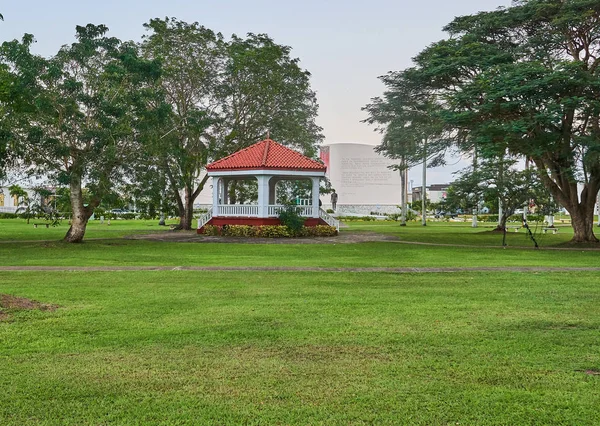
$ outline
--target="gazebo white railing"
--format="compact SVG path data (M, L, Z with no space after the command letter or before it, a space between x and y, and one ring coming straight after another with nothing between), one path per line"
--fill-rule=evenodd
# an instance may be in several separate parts
M201 229L203 227L212 219L213 215L213 209L209 208L207 212L198 218L198 224L197 229Z
M319 217L325 221L330 226L334 227L339 231L340 222L332 216L322 209L319 208ZM209 210L198 219L198 229L200 229L206 225L213 217L213 209L209 207ZM285 206L281 205L268 205L268 217L277 217L279 213ZM301 216L306 217L313 217L313 213L312 206L297 206L298 209ZM258 215L258 205L222 205L228 208L232 207L249 208L255 208L256 213L253 214L256 218ZM236 210L231 208L231 211L249 211L245 209ZM244 216L250 216L250 214L244 214Z
M340 223L339 221L322 209L319 209L319 217L323 220L330 226L335 227L337 231L339 231Z
M299 215L303 217L314 217L314 211L312 205L298 205L294 206ZM287 207L283 205L268 205L268 217L277 217L280 213L280 212Z
M259 205L248 205L222 204L218 204L218 215L221 216L247 217L258 217L259 213Z

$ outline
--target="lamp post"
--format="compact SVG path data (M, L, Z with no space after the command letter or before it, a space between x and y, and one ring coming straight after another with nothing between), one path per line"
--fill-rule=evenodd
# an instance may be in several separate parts
M426 180L427 158L427 139L423 139L423 155L422 178L422 226L427 226L426 219Z
M400 175L401 185L401 206L400 204L401 211L400 226L406 226L407 210L407 198L408 194L407 187L408 171L405 167L406 165L404 157L401 162L401 170L399 171Z

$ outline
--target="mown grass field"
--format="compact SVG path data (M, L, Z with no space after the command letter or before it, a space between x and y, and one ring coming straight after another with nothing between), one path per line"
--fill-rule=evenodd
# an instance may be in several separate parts
M183 424L600 424L600 278L597 272L462 272L439 274L400 274L365 272L170 271L69 272L1 271L0 292L60 306L56 311L5 310L0 326L0 425ZM466 247L414 245L392 242L349 244L257 244L179 243L123 240L119 236L155 228L142 222L123 222L106 231L98 227L96 237L76 246L59 243L60 233L46 241L30 242L32 233L58 230L13 227L16 243L0 232L2 265L118 265L329 266L344 268L362 266L409 267L450 266L598 266L599 251L486 248L494 235L457 225L397 228L384 223L351 223L350 231L395 233L404 241L434 240L437 244L465 241Z

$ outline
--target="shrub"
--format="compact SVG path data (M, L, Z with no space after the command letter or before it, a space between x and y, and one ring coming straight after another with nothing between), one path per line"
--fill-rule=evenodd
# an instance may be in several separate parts
M256 235L257 237L272 238L285 238L295 236L288 227L283 225L264 225L259 227L258 226L258 231Z
M258 228L254 226L248 225L229 225L223 227L222 230L221 235L235 237L255 237L258 232Z
M319 225L312 227L304 227L302 231L302 236L309 236L324 237L335 236L339 233L336 228L328 225Z
M15 219L19 216L15 213L11 213L5 212L7 213L2 212L4 213L0 213L0 219Z
M280 221L284 226L288 228L290 232L294 235L296 235L300 233L304 225L305 219L301 217L296 206L292 205L286 205L280 212L278 216Z
M375 217L367 216L361 216L363 217L357 216L339 216L338 219L341 220L348 222L351 221L375 221L376 219Z
M499 219L497 214L491 214L489 215L478 215L478 220L488 223L497 223Z
M218 226L212 225L205 225L203 228L203 233L206 235L211 236L215 236L220 235L220 229Z
M390 220L397 221L401 220L402 214L400 213L394 213L386 215L387 217L386 221L387 220Z
M330 214L334 213L336 212L332 209L327 209L326 212Z

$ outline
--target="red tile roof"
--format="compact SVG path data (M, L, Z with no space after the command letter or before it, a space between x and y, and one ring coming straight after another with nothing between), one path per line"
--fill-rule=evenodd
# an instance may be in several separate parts
M206 166L207 171L228 170L266 169L279 170L310 171L326 171L326 166L319 162L311 159L270 139L266 139L212 163Z

